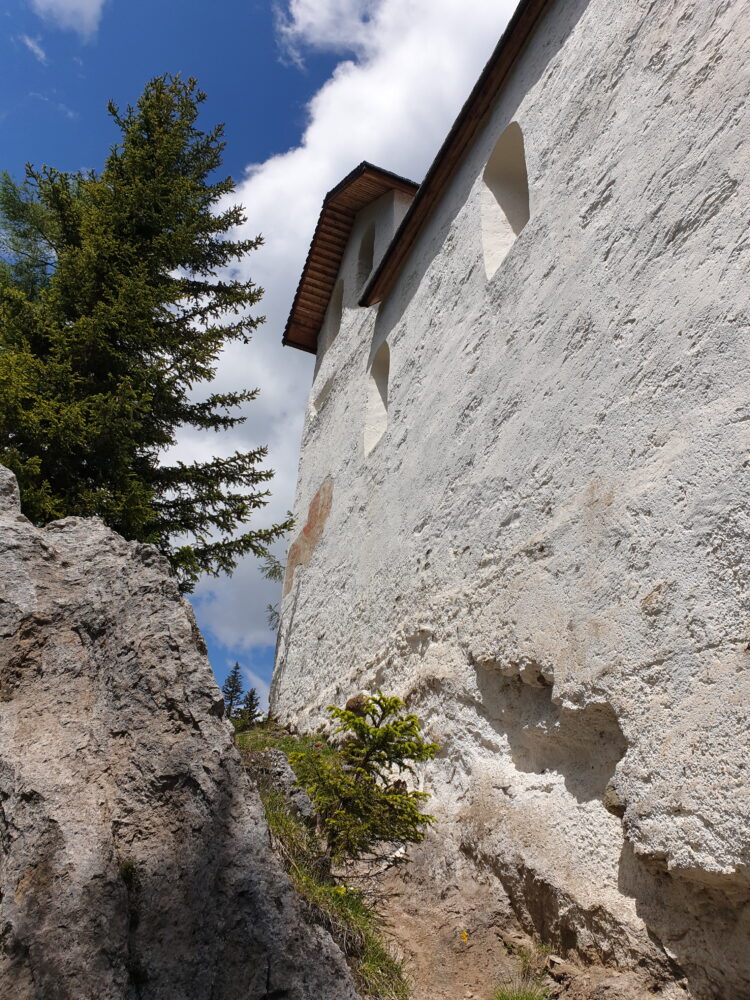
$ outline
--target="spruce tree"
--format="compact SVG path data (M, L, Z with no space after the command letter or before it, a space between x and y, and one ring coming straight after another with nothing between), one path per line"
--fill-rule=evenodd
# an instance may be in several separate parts
M405 705L398 697L385 695L379 690L376 695L352 699L344 709L328 705L328 711L339 724L334 733L343 737L335 756L325 745L289 754L289 760L300 782L309 794L326 837L330 859L336 863L376 857L380 844L401 845L421 842L435 818L422 812L422 804L429 798L428 794L408 787L402 777L404 773L415 776L415 765L433 759L439 749L438 744L425 739L416 715L405 712ZM398 863L404 856L389 850L385 852L391 863Z
M260 699L255 688L250 688L246 693L242 703L239 715L240 725L240 730L247 730L260 721L262 714L260 708Z
M245 221L242 207L229 201L235 186L231 178L216 179L224 147L222 125L204 133L196 123L204 96L194 81L165 76L150 81L135 108L108 108L121 133L100 174L28 169L20 186L5 177L0 188L0 459L18 475L24 513L38 525L66 515L97 515L126 538L153 543L168 557L184 591L192 589L199 574L229 572L246 552L265 557L269 545L288 530L290 522L260 529L247 527L253 512L266 505L272 471L263 467L265 447L202 461L185 462L164 458L183 427L222 432L245 421L242 409L257 396L256 388L198 396L199 388L212 380L221 349L232 340L246 343L263 318L251 313L263 293L253 282L227 276L235 264L260 245L262 239L232 239L229 234Z
M240 664L236 661L233 667L226 679L222 687L222 692L224 697L225 711L226 718L232 718L236 706L239 705L243 691L243 687Z

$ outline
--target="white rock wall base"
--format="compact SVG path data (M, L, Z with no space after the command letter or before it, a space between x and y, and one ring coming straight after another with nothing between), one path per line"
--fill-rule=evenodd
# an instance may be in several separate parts
M750 3L746 0L707 3L575 0L553 4L387 301L377 310L345 309L341 332L319 361L314 388L332 379L329 399L305 428L297 502L297 523L305 524L311 499L330 476L331 511L307 563L295 569L284 604L273 696L274 711L300 727L319 725L327 705L377 687L406 697L442 745L441 758L424 777L445 837L484 874L490 871L524 927L587 959L686 979L692 994L705 1000L750 998L750 784L748 780L750 677L748 574L750 409L750 209ZM490 281L484 269L480 212L482 171L498 137L512 120L523 129L530 193L530 220ZM369 456L362 453L368 365L384 339L391 349L388 428ZM352 245L341 267L346 275L358 250Z

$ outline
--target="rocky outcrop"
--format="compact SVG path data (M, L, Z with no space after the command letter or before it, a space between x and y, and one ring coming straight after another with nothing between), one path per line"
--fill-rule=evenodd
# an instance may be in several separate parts
M271 851L261 804L243 771L193 616L154 548L125 541L96 520L66 519L39 531L20 514L15 478L0 466L0 999L12 1000L355 1000L356 994L342 954L324 930L306 923L294 892Z

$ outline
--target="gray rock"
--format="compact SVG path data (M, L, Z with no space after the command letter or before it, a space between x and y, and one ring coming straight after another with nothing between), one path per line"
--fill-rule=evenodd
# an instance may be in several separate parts
M15 479L0 467L0 1000L271 1000L354 1000L357 996L342 953L323 929L306 923L298 899L272 851L260 802L241 765L194 619L155 549L125 541L98 521L68 518L39 531L20 515Z
M306 819L311 819L314 815L314 808L308 794L297 783L297 778L284 753L279 750L268 750L255 754L254 768L262 780L266 780L277 789L282 792L289 806L298 814Z

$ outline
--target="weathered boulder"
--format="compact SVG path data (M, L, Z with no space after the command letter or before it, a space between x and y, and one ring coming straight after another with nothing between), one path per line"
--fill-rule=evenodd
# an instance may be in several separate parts
M15 478L0 466L0 999L5 1000L262 1000L355 1000L356 993L341 951L321 928L307 924L291 885L272 853L261 804L242 769L198 629L159 555L150 547L125 541L98 521L68 518L39 531L20 514Z

